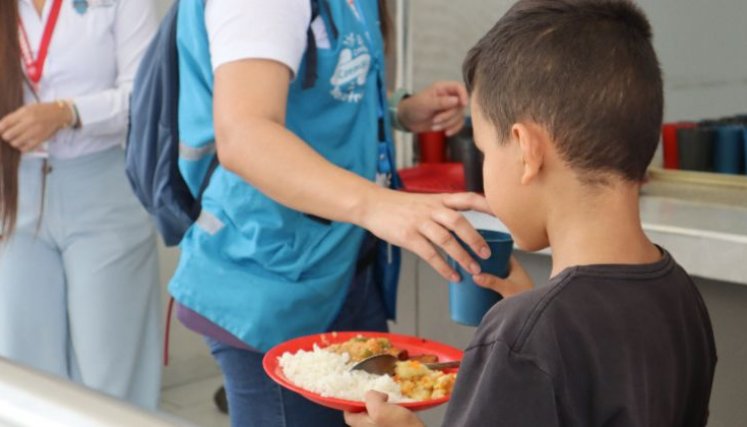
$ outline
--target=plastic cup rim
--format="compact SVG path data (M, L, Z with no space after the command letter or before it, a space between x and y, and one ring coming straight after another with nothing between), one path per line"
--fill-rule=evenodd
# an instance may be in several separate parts
M509 241L513 242L513 239L510 234L503 231L497 230L481 229L477 229L478 232L483 238L486 242L505 242ZM489 233L494 235L492 236L485 236L484 233Z

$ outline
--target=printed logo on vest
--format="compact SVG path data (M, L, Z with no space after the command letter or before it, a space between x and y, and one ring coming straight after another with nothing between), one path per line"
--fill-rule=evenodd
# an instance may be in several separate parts
M343 47L340 53L336 69L330 81L333 87L331 94L337 100L346 102L357 103L363 99L365 86L368 74L371 64L371 55L362 37L353 33L351 33L342 39Z

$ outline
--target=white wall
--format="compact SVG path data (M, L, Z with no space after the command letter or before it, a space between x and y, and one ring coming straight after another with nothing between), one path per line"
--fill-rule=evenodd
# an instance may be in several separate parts
M647 14L654 30L654 42L665 76L666 120L694 119L747 112L747 11L747 2L739 0L642 0L638 2ZM412 0L413 68L415 87L421 88L437 78L461 79L461 62L466 52L514 2L506 0Z

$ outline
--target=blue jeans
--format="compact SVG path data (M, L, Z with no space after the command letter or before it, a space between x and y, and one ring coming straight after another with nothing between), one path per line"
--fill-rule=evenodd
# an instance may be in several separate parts
M263 353L236 348L207 337L205 339L211 350L223 373L232 427L328 427L345 426L341 412L320 406L289 390L282 388L269 378L263 370L262 363ZM357 330L384 331L388 330L385 308L380 290L372 280L373 270L370 265L357 272L350 286L347 297L339 314L329 329L336 331Z

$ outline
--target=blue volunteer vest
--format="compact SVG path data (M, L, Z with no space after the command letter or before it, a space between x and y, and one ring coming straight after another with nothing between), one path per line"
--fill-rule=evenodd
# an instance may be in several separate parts
M188 231L181 244L181 258L168 289L176 300L230 332L251 346L262 351L291 338L325 331L339 312L351 281L365 231L348 223L325 223L275 202L231 172L218 166L203 196L201 217ZM378 26L378 9L376 1L360 0L355 8L343 0L330 2L330 15L322 14L331 45L317 50L317 78L314 87L302 89L302 77L308 64L306 55L290 88L287 105L286 126L329 161L370 180L375 180L377 172L391 172L393 157L391 130L386 112L385 74L383 42ZM196 195L215 150L212 114L212 73L207 35L204 27L204 0L181 0L177 36L180 59L180 75L180 170L192 192ZM382 244L378 249L375 278L382 288L389 315L393 318L399 267L399 250ZM288 169L287 173L305 173Z

